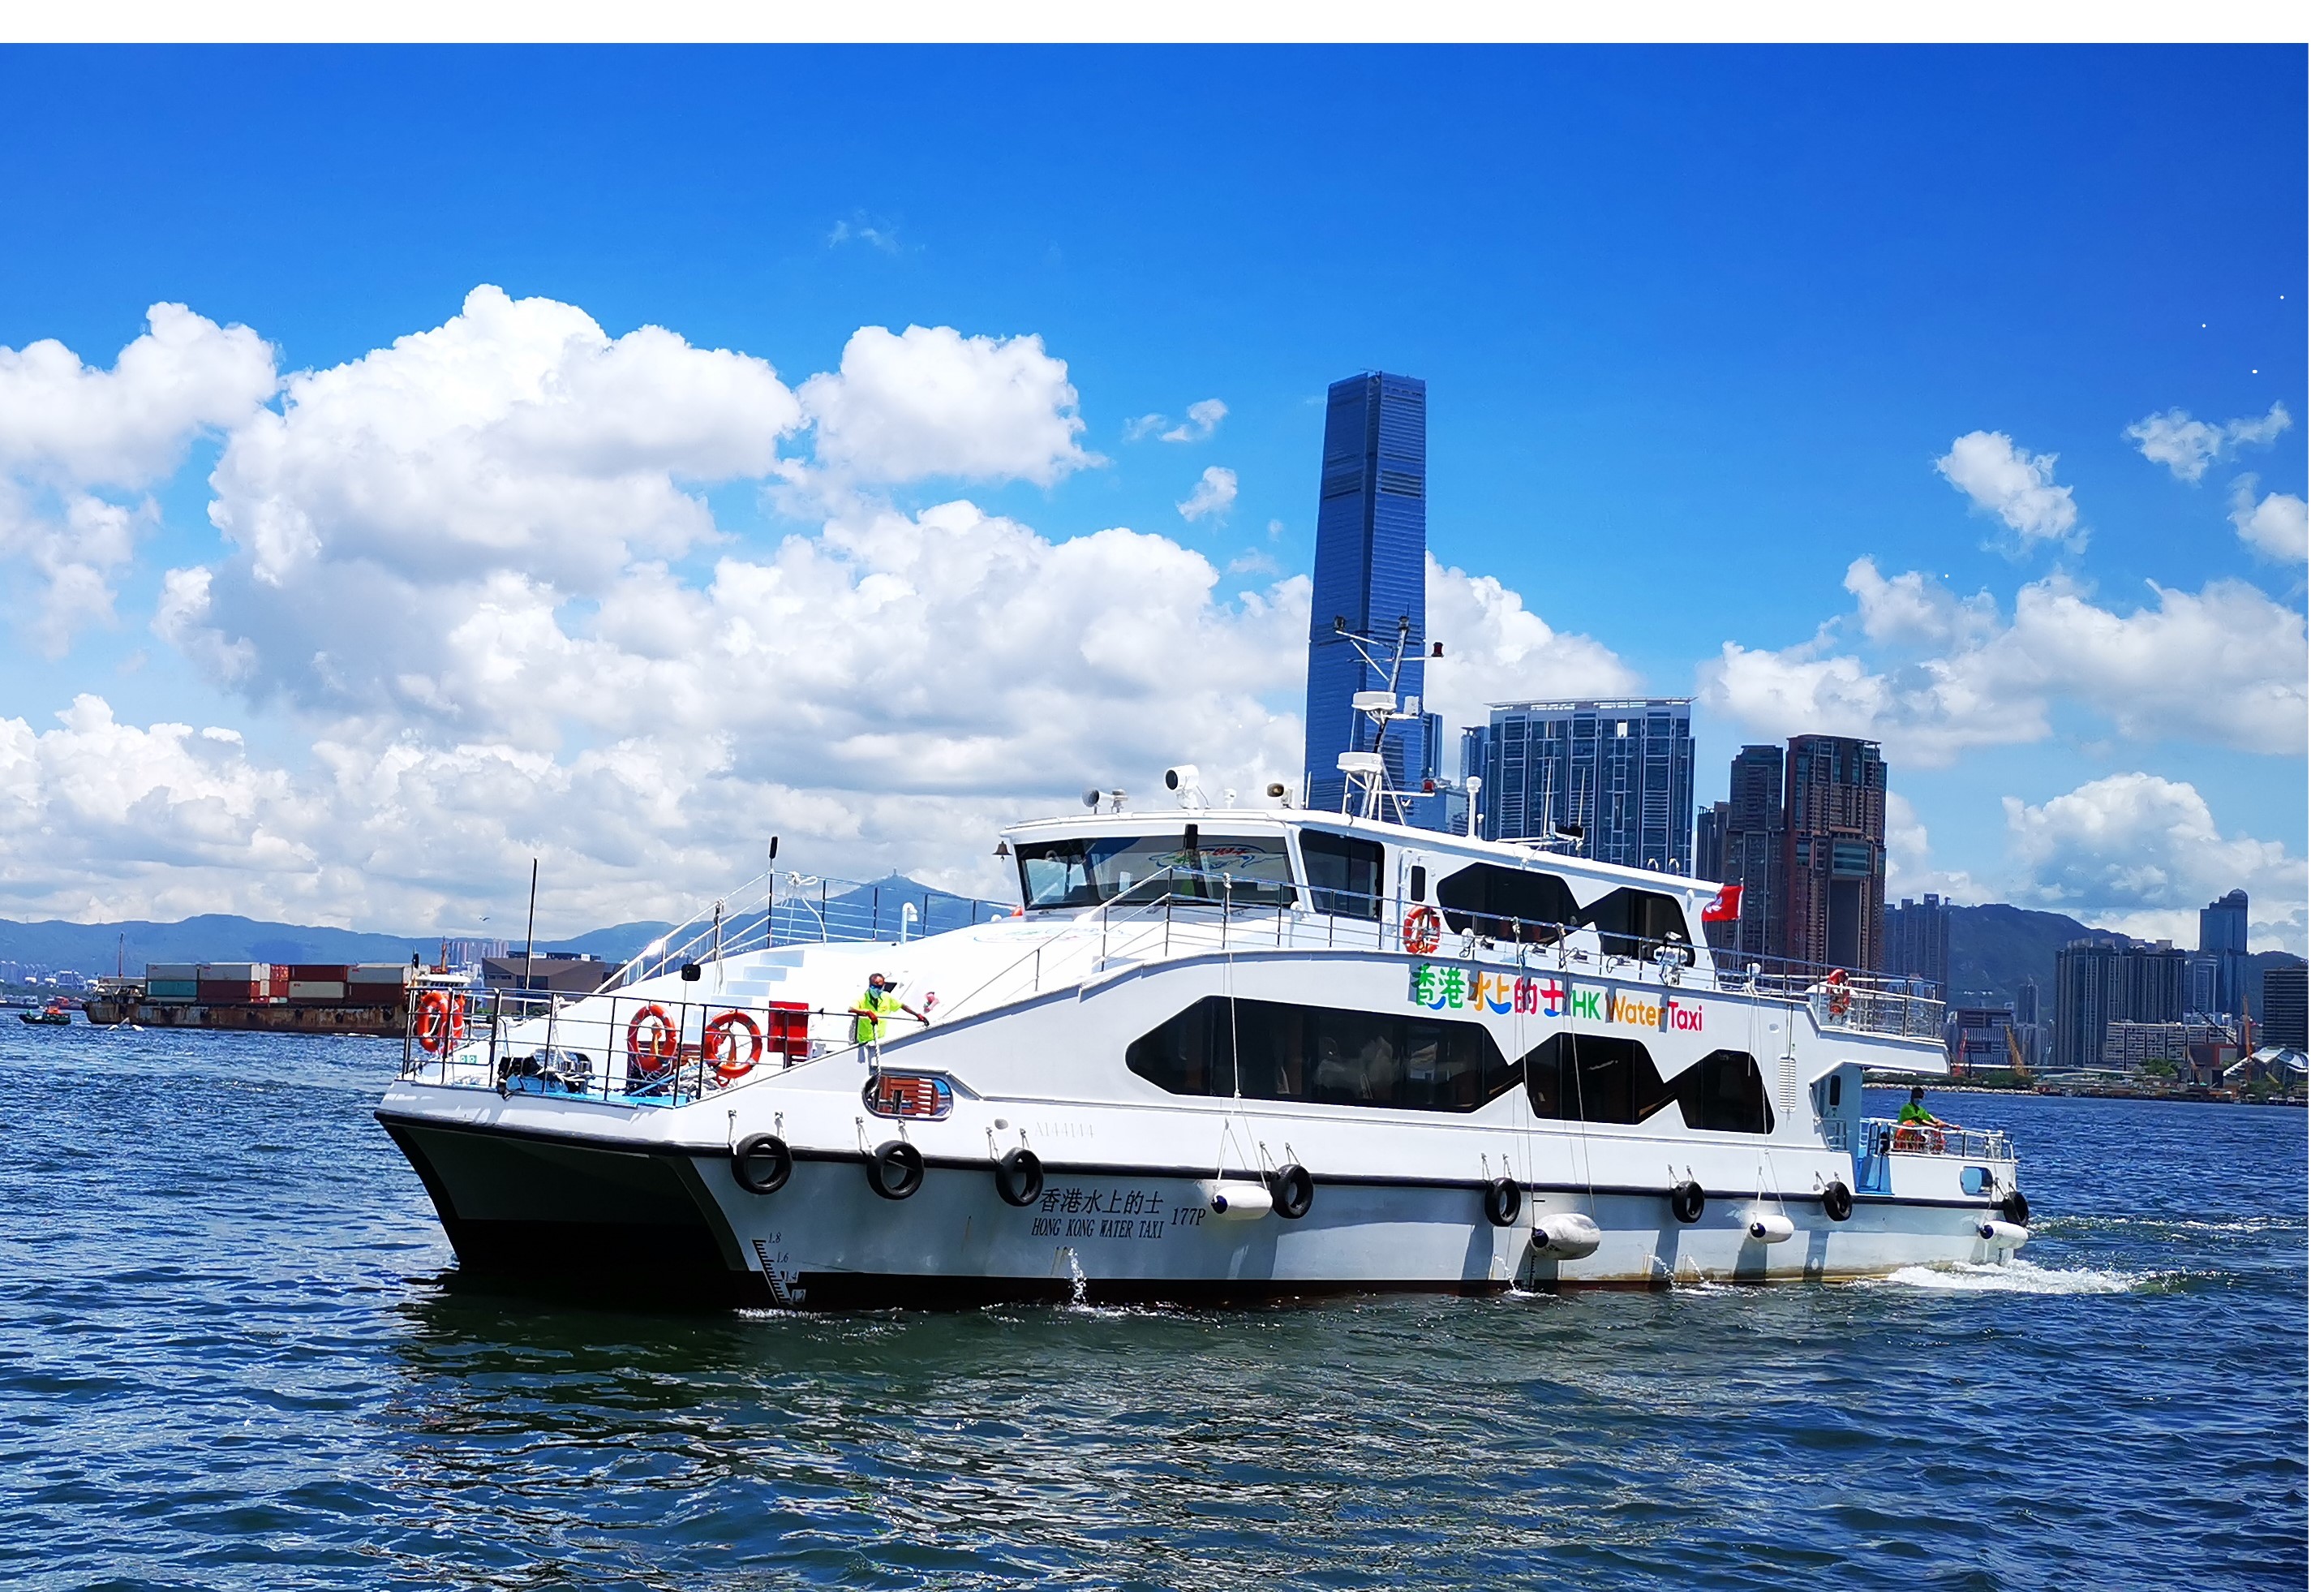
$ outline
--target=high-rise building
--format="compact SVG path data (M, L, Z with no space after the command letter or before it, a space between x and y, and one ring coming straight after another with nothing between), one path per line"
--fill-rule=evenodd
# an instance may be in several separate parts
M1602 861L1681 874L1689 873L1693 840L1693 746L1689 699L1636 699L1493 704L1482 738L1481 835L1499 840L1540 839L1571 832L1583 855Z
M1789 740L1785 766L1785 810L1788 846L1784 858L1787 955L1794 960L1841 967L1874 968L1883 966L1881 905L1885 899L1886 766L1875 743L1842 736L1801 736Z
M2247 1003L2255 1009L2260 1004L2247 980L2249 903L2246 893L2239 889L2228 892L2200 912L2197 955L2212 959L2217 969L2210 976L2210 992L2216 1004L2194 1006L2195 1011L2223 1013L2240 1022Z
M1886 908L1883 932L1884 972L1920 980L1939 998L1948 998L1950 904L1935 894L1926 894L1918 902L1909 900Z
M2024 1059L2029 1067L2039 1068L2046 1064L2046 1047L2043 1041L2039 986L2035 979L2029 976L2021 982L2014 1000L2014 1014Z
M1418 380L1374 371L1333 384L1327 396L1311 619L1305 729L1307 801L1323 810L1342 808L1348 783L1337 763L1343 752L1370 749L1371 727L1352 708L1356 692L1393 690L1399 699L1424 699L1425 523L1425 385ZM1415 792L1436 773L1425 718L1391 720L1380 743L1391 790ZM1400 669L1389 679L1401 633L1409 638Z
M2262 980L2262 1002L2264 1012L2262 1044L2273 1046L2280 1045L2305 1052L2308 1046L2308 966L2304 961L2295 965L2264 969Z
M1728 801L1717 801L1699 810L1696 819L1693 857L1693 877L1724 884L1727 829L1731 808Z
M2186 951L2173 949L2169 941L2119 943L2086 939L2070 942L2057 953L2057 1021L2054 1057L2057 1066L2075 1069L2101 1067L2110 1023L2174 1023L2181 1022L2186 1009Z
M1740 885L1739 916L1735 922L1705 925L1712 944L1736 952L1739 960L1778 958L1785 955L1784 870L1783 864L1785 814L1784 786L1784 749L1775 745L1745 745L1732 762L1721 883Z
M2007 1007L1964 1006L1949 1013L1947 1026L1948 1047L1956 1068L1970 1071L1981 1069L1999 1070L2012 1068L2010 1047L2013 1040L2014 1013Z

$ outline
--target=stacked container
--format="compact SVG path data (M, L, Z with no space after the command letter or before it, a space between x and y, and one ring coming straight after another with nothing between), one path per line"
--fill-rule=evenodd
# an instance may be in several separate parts
M409 969L404 964L365 964L353 967L347 970L347 1004L361 1005L400 1005L404 999L404 986Z
M280 969L283 976L283 988L292 1004L341 1004L347 1001L349 967L344 964L330 965L291 965Z
M198 967L195 964L148 964L145 969L147 1000L158 1003L191 1003L198 998Z
M263 963L234 962L200 965L197 970L197 998L203 1004L248 1004L266 1002L272 991L273 966Z

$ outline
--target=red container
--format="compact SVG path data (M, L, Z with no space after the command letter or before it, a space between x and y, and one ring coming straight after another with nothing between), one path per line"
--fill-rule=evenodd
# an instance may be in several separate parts
M197 986L197 1001L205 1004L249 1004L265 999L268 986L254 983L200 980Z
M350 968L345 964L310 964L277 967L274 970L275 982L280 983L345 983Z

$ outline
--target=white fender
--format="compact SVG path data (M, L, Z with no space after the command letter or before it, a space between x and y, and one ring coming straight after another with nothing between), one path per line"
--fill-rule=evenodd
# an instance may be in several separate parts
M1534 1248L1558 1261L1585 1258L1598 1251L1603 1236L1597 1223L1587 1216L1570 1212L1540 1212L1536 1215L1531 1241Z
M1771 1245L1779 1245L1790 1239L1795 1232L1794 1221L1779 1211L1752 1212L1747 1222L1747 1234L1752 1240Z
M2024 1247L2030 1240L2030 1232L2025 1226L2000 1220L1987 1220L1979 1223L1977 1231L1979 1237L1992 1242L2006 1251Z
M1250 1220L1265 1216L1273 1209L1272 1195L1264 1184L1251 1181L1219 1180L1207 1182L1204 1187L1205 1202L1215 1216L1224 1220Z

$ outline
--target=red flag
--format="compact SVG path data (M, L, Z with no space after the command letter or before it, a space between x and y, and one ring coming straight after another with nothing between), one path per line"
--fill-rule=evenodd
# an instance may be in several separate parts
M1706 922L1739 921L1742 890L1740 884L1730 884L1722 887L1715 900L1704 907L1702 920Z

